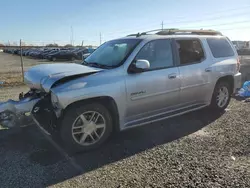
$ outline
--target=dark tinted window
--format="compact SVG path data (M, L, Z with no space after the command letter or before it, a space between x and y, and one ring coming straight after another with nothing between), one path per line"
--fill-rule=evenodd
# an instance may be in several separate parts
M213 55L215 58L226 57L234 56L234 52L231 46L227 40L223 38L217 38L219 39L214 38L210 38L208 39L207 40L208 44L211 50Z
M190 64L200 63L205 57L203 49L201 44L199 40L197 39L185 39L181 40L177 40L176 42L178 53L179 51L180 63L181 65Z
M141 59L148 60L150 64L150 70L158 69L163 68L171 67L174 65L173 60L171 44L171 42L172 41L163 39L161 40L155 40L148 43L142 48L138 54L137 53L136 59Z

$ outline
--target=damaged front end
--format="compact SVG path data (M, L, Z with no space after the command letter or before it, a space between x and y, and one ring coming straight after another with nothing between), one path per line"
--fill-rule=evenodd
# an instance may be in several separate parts
M19 95L19 101L9 100L6 102L0 102L0 123L3 127L10 128L26 125L34 122L49 131L56 124L55 120L58 120L61 115L61 111L60 107L58 107L56 101L54 104L54 108L52 104L54 94L51 92L51 88L56 87L69 81L81 77L90 75L102 71L102 69L75 64L57 63L59 64L48 64L38 65L33 67L25 73L25 84L32 89L28 93ZM81 87L85 86L81 83Z
M45 93L37 90L30 90L29 92L25 94L21 93L19 96L19 101L9 100L6 102L0 102L0 125L6 128L11 128L29 125L30 124L32 123L32 119L30 118L30 114L35 104L45 96Z

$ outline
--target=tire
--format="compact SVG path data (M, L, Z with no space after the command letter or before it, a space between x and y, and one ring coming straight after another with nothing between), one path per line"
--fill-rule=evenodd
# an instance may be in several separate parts
M229 83L228 83L224 81L221 81L217 83L214 90L210 106L210 108L216 111L222 111L226 109L231 99L231 92L230 94L231 89ZM218 97L219 99L219 94L221 90L223 91L227 90L227 96L225 93L226 98L223 98L226 100L222 100L225 102L220 103Z
M75 57L73 57L72 56L71 61L75 61Z
M98 148L102 144L107 140L111 133L113 127L112 123L112 119L110 113L103 105L96 103L89 104L76 106L69 109L64 116L60 130L60 134L62 141L68 152L73 153L81 151L86 151ZM101 125L105 124L105 128L98 128L93 133L92 131L92 128L95 129L90 122L88 116L93 119L98 121L95 126ZM75 134L73 136L73 127L79 127L78 123L82 126L85 126L85 128L75 128L74 130ZM96 112L95 118L97 119L92 118L93 114L89 114L92 112ZM86 119L88 123L83 123L82 116ZM82 144L79 143L82 138L85 138ZM100 139L94 142L93 138ZM77 133L82 131L84 133ZM90 134L85 132L92 132ZM104 121L101 121L103 117ZM96 136L98 133L99 137ZM100 114L100 116L96 115ZM105 122L102 124L100 123Z

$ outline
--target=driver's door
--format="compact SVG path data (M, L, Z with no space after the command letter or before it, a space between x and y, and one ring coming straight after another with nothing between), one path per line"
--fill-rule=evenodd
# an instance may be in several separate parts
M148 122L157 119L161 114L163 115L170 110L175 109L178 104L179 100L180 82L178 69L175 65L172 50L172 41L167 39L158 39L160 40L155 40L148 43L143 47L137 55L135 59L141 59L148 60L150 64L149 70L139 73L129 73L126 78L127 98L127 108L125 121L125 126L131 126Z

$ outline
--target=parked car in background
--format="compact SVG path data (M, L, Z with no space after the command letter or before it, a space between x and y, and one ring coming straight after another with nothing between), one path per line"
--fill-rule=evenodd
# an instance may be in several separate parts
M42 58L41 56L42 59L47 59L47 55L48 55L52 53L58 52L60 49L47 49L49 50L45 50L42 54Z
M80 58L78 57L77 53L73 52L69 50L61 50L59 51L54 53L47 56L47 59L51 61L62 60L69 60L73 61Z
M87 53L82 55L82 60L86 59L90 54L91 53Z
M86 49L82 49L77 52L78 56L81 57L82 60L83 58L89 56L84 54L90 54L94 52L96 50L93 48L84 48Z
M47 59L47 56L51 54L59 52L61 49L57 48L59 49L51 49L48 51L43 53L43 59Z
M43 59L48 59L52 61L61 60L67 61L68 60L80 60L82 59L84 54L89 54L93 52L95 50L92 48L79 47L61 48L56 48L50 47L42 48L38 48L32 47L34 48L23 48L22 50L22 55L25 56L29 56L34 58ZM8 48L4 49L5 54L6 53L10 53L14 54L19 55L21 54L21 52L20 48ZM87 55L84 56L87 57Z
M26 56L26 53L30 50L28 49L23 49L22 52L22 56Z

